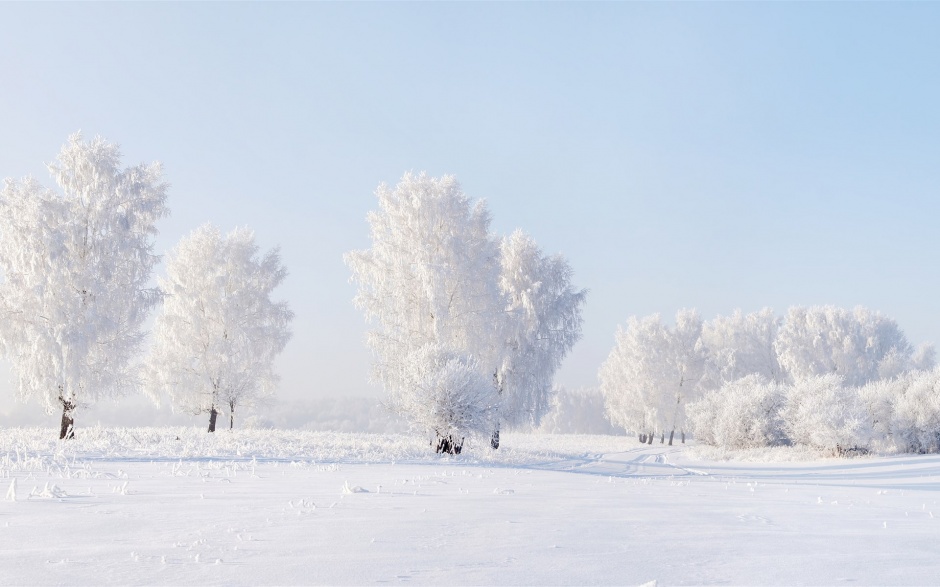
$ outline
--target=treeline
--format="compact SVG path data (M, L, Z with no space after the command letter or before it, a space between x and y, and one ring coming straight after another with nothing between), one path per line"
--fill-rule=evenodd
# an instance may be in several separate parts
M932 416L924 388L935 385L935 349L927 343L915 350L894 320L860 306L850 310L833 306L791 307L782 318L769 309L749 314L739 312L704 322L694 310L680 310L672 327L663 323L659 315L629 319L625 328L618 329L616 345L598 373L609 419L614 423L635 432L643 442L673 442L674 436L691 432L702 442L729 448L797 444L839 452L874 449L940 450L940 436L931 436L933 417L940 433L940 409Z

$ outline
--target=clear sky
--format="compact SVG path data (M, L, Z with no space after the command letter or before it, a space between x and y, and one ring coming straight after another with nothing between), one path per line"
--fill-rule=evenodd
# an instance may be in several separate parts
M940 341L938 246L940 188L940 3L676 3L0 3L0 177L49 179L44 167L74 130L121 143L127 165L156 160L164 162L173 216L162 222L158 249L163 253L197 225L210 220L225 230L241 224L253 227L263 248L280 245L290 276L279 293L295 309L294 338L280 360L281 398L379 393L366 382L371 358L364 345L365 322L350 300L355 293L341 255L369 245L366 213L375 207L374 189L381 182L394 183L408 170L455 174L470 197L487 199L498 233L524 228L549 252L567 255L579 286L590 288L583 337L556 378L567 387L591 386L626 317L696 307L706 317L769 306L781 313L791 304L867 305L895 318L913 342ZM0 417L13 394L0 386Z

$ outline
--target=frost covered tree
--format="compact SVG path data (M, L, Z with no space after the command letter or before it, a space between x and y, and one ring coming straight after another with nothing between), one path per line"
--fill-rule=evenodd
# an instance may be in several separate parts
M270 299L273 291L287 276L277 249L261 255L252 231L242 227L223 236L216 227L206 224L184 238L168 256L165 276L158 281L165 294L162 312L157 315L154 331L155 338L148 365L151 394L156 398L163 392L168 393L175 408L196 414L209 413L209 432L215 432L217 414L223 409L228 410L230 429L237 410L254 406L272 395L278 380L273 363L291 336L289 326L293 316L286 302Z
M375 356L373 376L389 393L390 407L418 428L435 436L438 449L462 446L463 437L473 432L491 434L493 446L498 446L498 419L511 423L538 422L550 407L551 381L559 363L580 335L580 308L586 293L572 288L570 267L561 256L546 257L529 237L519 232L501 241L490 232L490 217L483 202L472 203L452 176L438 178L407 173L393 189L382 184L376 192L380 209L368 214L373 247L345 255L359 289L354 302L376 326L367 337ZM493 410L483 410L478 401L447 400L467 413L434 408L434 413L451 414L453 425L432 424L414 398L430 401L446 395L424 393L415 381L449 381L443 370L458 364L475 366L492 389ZM471 385L462 387L468 393L476 388ZM473 391L473 398L484 397Z
M790 307L777 339L776 347L780 364L795 381L828 374L840 375L847 386L859 386L874 380L895 376L914 367L914 350L894 320L860 306L852 310L830 306ZM931 358L928 348L917 356L922 366L928 366Z
M670 446L676 430L681 430L684 425L685 404L698 398L706 355L700 341L702 322L695 310L680 310L677 314L675 327L671 328L663 324L659 314L640 319L631 316L625 328L618 328L615 347L599 371L601 388L606 400L607 413L612 423L639 433L641 441L651 442L655 433L660 432L662 441L668 430Z
M502 240L500 286L505 302L504 314L501 318L505 334L502 363L497 376L500 399L499 417L511 425L538 426L543 416L550 410L554 376L563 359L580 338L582 322L581 309L587 294L586 290L576 290L571 283L572 269L562 255L545 256L532 238L519 230ZM492 447L499 448L499 427L492 438Z
M706 366L706 384L709 388L716 389L729 382L735 381L749 375L759 375L769 381L784 382L785 378L777 358L775 343L782 320L769 307L758 312L743 314L739 309L730 316L719 316L703 324L702 333L702 343L708 354Z
M138 377L132 359L139 353L144 339L143 322L159 298L159 291L147 285L158 257L153 253L156 220L168 214L165 185L159 163L121 169L119 146L98 137L86 143L77 133L71 137L49 169L60 191L49 190L30 177L18 182L7 179L0 200L0 267L4 276L0 289L0 338L4 355L11 361L15 374L17 396L22 399L36 398L49 413L62 410L60 438L72 437L75 410L105 397L116 396L137 387Z
M502 361L503 321L498 319L502 310L502 297L499 288L499 245L489 232L490 216L482 201L472 205L453 176L437 178L406 173L394 189L382 184L376 192L380 209L368 214L373 248L346 254L346 261L360 287L354 303L378 326L368 333L368 342L375 355L373 376L389 393L390 407L418 428L435 435L438 448L460 446L466 433L492 430L492 420L473 418L467 413L449 412L450 423L442 427L431 426L412 396L429 397L414 386L414 371L424 373L425 380L447 381L447 373L433 373L457 364L477 366L495 392L497 371ZM477 405L471 401L453 401L452 406ZM433 352L418 352L427 348L437 349ZM413 365L413 361L425 361L424 365Z

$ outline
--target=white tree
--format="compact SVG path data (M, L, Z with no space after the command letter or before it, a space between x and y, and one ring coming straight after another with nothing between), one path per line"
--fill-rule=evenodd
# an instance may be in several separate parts
M716 389L726 383L738 380L748 375L757 374L770 381L783 382L785 377L779 364L774 346L782 320L774 314L771 308L745 315L738 309L730 316L719 316L712 320L704 323L702 331L702 342L708 354L706 369L707 388Z
M566 355L580 338L582 322L581 309L587 294L586 290L575 290L571 283L572 269L562 255L546 257L531 237L518 230L502 240L500 288L505 300L504 330L506 334L503 361L498 373L499 392L501 396L499 417L511 425L538 426L543 416L550 410L554 375ZM495 449L499 445L498 426L491 442Z
M913 367L913 349L894 320L860 306L851 311L832 306L790 307L777 339L776 347L780 364L796 381L826 374L838 374L848 386L859 386L879 378L892 377ZM929 357L920 356L920 361L928 361Z
M434 399L415 388L415 378L402 376L416 371L441 382L436 372L445 364L476 365L495 392L496 415L512 424L527 422L535 425L550 408L552 378L561 361L580 335L582 305L586 294L571 287L571 269L562 256L546 257L530 238L519 231L501 242L490 233L490 217L482 201L472 205L453 177L432 178L426 175L406 174L393 190L383 184L377 191L379 210L368 215L373 248L347 254L346 259L360 288L354 301L377 326L369 334L368 341L376 356L373 376L388 390L392 409L409 419L415 427L437 435L446 428L453 438L438 438L437 447L461 447L463 435L498 425L498 419L480 416L488 411L473 409L474 417L455 416L456 427L431 426L410 396ZM492 437L493 446L498 447L498 427ZM452 402L467 407L475 402ZM425 365L409 365L416 360Z
M628 321L626 329L618 328L615 347L601 368L599 374L602 392L605 396L608 416L614 424L639 433L642 439L651 442L654 433L670 431L669 441L671 445L675 431L684 429L685 403L698 398L706 355L700 341L702 322L695 310L681 310L677 313L675 328L669 328L663 324L658 314L639 320L632 316Z
M346 254L346 260L360 289L354 301L377 326L368 333L368 342L375 355L374 377L389 392L391 407L427 433L439 434L421 415L417 403L406 398L421 391L414 388L414 378L403 376L414 369L432 376L441 363L434 353L417 352L427 346L464 365L476 365L494 390L503 350L502 296L499 290L499 247L489 230L490 216L482 201L472 205L453 176L436 177L408 174L392 189L383 184L376 192L380 210L368 213L373 248ZM482 431L493 423L456 415L453 421L462 424L447 429L452 437L441 446L454 447L462 444L462 436L474 431ZM415 360L430 361L423 366L409 365ZM456 402L452 405L468 405L474 402Z
M271 293L287 276L277 248L261 256L252 231L241 227L224 236L214 226L207 224L185 237L167 257L166 277L158 280L165 296L162 312L156 317L155 338L148 365L151 393L156 399L162 391L169 393L175 408L191 412L209 414L209 433L214 431L218 412L226 407L232 428L236 409L251 407L273 395L278 379L272 363L291 337L289 325L293 315L286 302L272 302Z
M72 437L75 410L108 396L116 396L136 387L138 382L132 359L139 353L144 339L142 326L150 310L159 300L158 290L147 286L157 258L153 253L156 220L168 214L165 185L159 163L121 169L119 147L98 137L87 143L75 133L49 169L61 192L50 191L29 177L19 183L7 179L0 200L0 266L4 279L0 287L0 330L3 354L11 361L16 377L16 389L19 399L37 398L49 414L59 408L62 412L60 438Z

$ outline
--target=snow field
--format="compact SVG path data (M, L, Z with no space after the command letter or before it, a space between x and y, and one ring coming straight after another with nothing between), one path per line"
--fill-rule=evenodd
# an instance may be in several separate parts
M656 580L660 584L933 584L940 573L935 544L940 527L940 455L752 463L705 460L695 449L639 445L632 438L506 434L500 452L472 446L470 454L450 458L435 456L421 439L391 436L261 431L207 434L193 429L81 429L75 442L52 442L54 429L0 430L0 487L6 495L15 481L15 500L0 501L0 584L641 584ZM141 442L122 445L131 435Z

